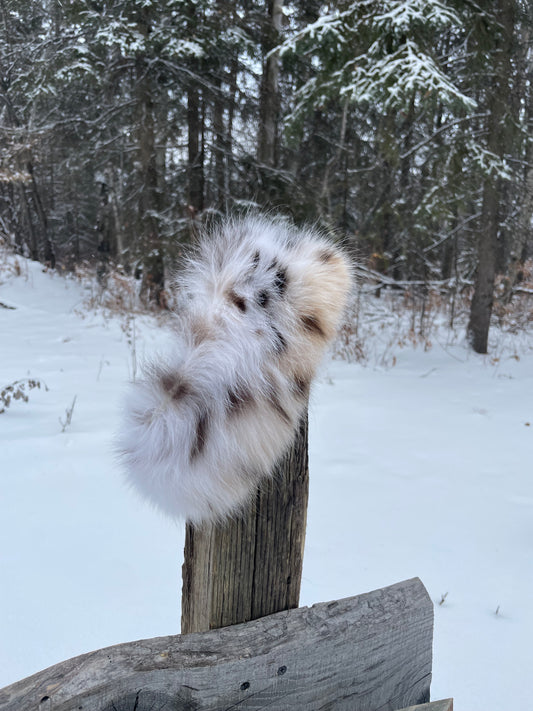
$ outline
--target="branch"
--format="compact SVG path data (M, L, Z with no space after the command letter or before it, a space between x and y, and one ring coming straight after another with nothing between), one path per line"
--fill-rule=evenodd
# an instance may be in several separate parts
M423 249L423 253L427 253L440 246L441 245L460 230L467 224L472 221L479 218L483 213L479 212L472 215L464 220L456 227L452 230L446 235L436 242Z
M489 113L482 113L478 114L474 114L470 116L457 119L443 126L436 131L429 137L420 142L405 153L399 156L402 161L403 160L410 156L424 146L432 142L440 134L461 123L479 118L486 118Z

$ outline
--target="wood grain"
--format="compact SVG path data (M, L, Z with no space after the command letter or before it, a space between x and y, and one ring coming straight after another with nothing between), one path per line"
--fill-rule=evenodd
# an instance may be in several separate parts
M265 481L259 490L254 503L242 516L223 525L187 526L183 570L181 633L199 632L248 621L283 610L298 607L303 560L308 494L307 415L302 420L292 448L277 468L272 478Z
M306 711L389 711L429 700L432 657L433 606L423 585L417 578L359 596L278 613L247 623L205 632L143 640L96 651L61 663L0 691L0 711L227 711L231 710Z

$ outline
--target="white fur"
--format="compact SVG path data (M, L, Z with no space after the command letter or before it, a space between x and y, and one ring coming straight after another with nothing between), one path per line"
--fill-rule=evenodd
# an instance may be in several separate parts
M251 218L228 222L202 238L177 279L178 293L174 350L162 361L155 361L146 368L143 379L130 386L118 443L129 481L151 501L172 516L198 523L219 520L238 512L251 499L261 479L271 474L275 465L291 445L297 425L306 408L309 385L327 345L336 332L350 286L350 270L344 253L312 230L295 230L282 221Z

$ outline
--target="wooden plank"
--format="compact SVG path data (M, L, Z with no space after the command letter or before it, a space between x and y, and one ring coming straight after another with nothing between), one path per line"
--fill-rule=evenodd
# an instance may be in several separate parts
M302 420L293 447L278 467L273 477L263 483L257 494L255 504L240 517L229 521L223 525L208 525L196 528L189 524L186 529L185 550L183 573L181 634L205 631L252 620L283 610L297 608L299 601L305 535L308 493L307 415Z
M453 699L446 699L409 707L398 710L400 711L453 711Z
M143 640L96 651L61 663L0 691L0 711L180 711L220 711L224 710L315 711L326 708L333 711L384 711L429 701L432 657L433 605L422 583L416 578L380 590L346 599L278 613L247 623L201 633Z

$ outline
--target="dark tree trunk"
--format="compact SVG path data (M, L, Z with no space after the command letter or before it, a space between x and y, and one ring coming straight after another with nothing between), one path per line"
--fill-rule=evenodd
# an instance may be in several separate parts
M509 262L504 283L504 289L501 297L502 303L509 303L512 298L514 288L520 280L522 271L527 255L527 246L532 236L531 223L533 216L533 168L531 164L533 150L528 147L527 155L532 156L527 159L526 173L523 182L519 211L514 237L510 249Z
M204 204L204 173L202 143L202 124L200 94L197 86L191 86L188 91L187 117L188 131L188 191L189 209L195 216L203 210Z
M187 146L188 150L187 165L187 208L191 221L190 238L192 242L196 237L196 218L204 210L205 190L203 137L203 98L200 86L200 80L203 70L201 59L191 57L188 61L189 78L187 88ZM195 2L190 1L184 4L184 10L186 14L188 31L191 38L195 36L202 24L203 19Z
M98 253L97 276L98 281L103 287L105 280L108 269L108 265L111 248L111 221L109 195L109 187L105 182L101 182L99 186L99 208L97 220L97 234L98 242L97 249Z
M483 190L482 213L479 221L477 249L478 264L467 332L468 339L474 351L481 354L487 353L489 332L494 296L498 243L501 193L501 179L496 175L488 175L485 180ZM504 126L511 101L511 86L513 39L515 16L514 3L510 3L505 0L497 0L495 13L500 25L500 32L493 49L494 71L492 86L487 100L488 122L487 150L500 159L504 157L509 143L510 126Z
M56 261L54 247L50 236L47 216L43 204L38 186L35 179L32 161L28 161L26 165L27 171L31 177L30 188L30 193L36 214L38 218L40 239L44 261L47 266L54 268Z
M263 53L265 57L263 67L263 72L260 89L259 122L259 128L257 144L257 156L259 162L269 167L274 167L277 163L278 126L280 109L279 86L279 58L277 53L269 53L277 45L281 28L283 0L268 0L268 12L269 18L265 25L263 36Z
M34 165L29 149L17 157L16 161L20 172L30 177L26 184L19 183L19 194L22 206L23 216L28 232L28 245L32 260L39 260L42 253L45 263L54 269L56 260L54 246L49 233L47 215L41 197L40 191L34 173ZM20 129L21 124L16 111L7 92L6 87L2 85L2 96L5 106L9 125ZM34 205L33 210L37 217L39 229L36 229L32 219L30 204Z
M225 188L227 199L231 200L235 193L235 188L233 184L234 165L234 152L233 131L235 115L238 100L237 96L238 86L238 77L239 67L238 58L235 56L232 60L229 69L229 76L228 80L229 86L228 106L226 130L226 161Z
M485 182L483 198L482 213L480 221L477 250L478 261L473 298L471 304L468 328L468 336L470 344L475 352L482 354L487 353L488 343L488 338L494 295L498 230L498 202L499 196L497 186L491 179Z
M224 132L224 103L222 97L222 84L219 78L216 82L216 92L213 105L213 123L215 158L215 197L217 208L224 212L227 198L226 191L226 144Z
M524 168L520 181L512 182L516 192L516 201L518 205L518 215L510 230L505 279L503 283L503 291L500 296L501 303L507 304L511 301L514 288L521 279L528 249L532 234L531 223L533 215L533 146L530 138L533 133L533 97L531 93L531 87L533 83L533 68L529 59L531 38L533 27L526 25L521 28L519 45L517 49L518 58L516 62L517 81L513 94L513 117L518 125L522 118L524 126L524 141L521 152L524 156Z
M24 240L28 248L31 260L39 261L39 251L37 237L32 219L30 207L25 187L21 182L17 184L22 210L22 223L25 224L26 229L24 231L27 236Z
M143 266L141 292L146 299L161 305L164 286L164 251L159 226L159 215L161 211L161 192L159 186L157 166L153 87L145 56L139 56L136 60L138 111L138 166L140 186L139 209L139 234L142 251ZM148 32L148 18L145 18L145 23L139 25L143 33Z

